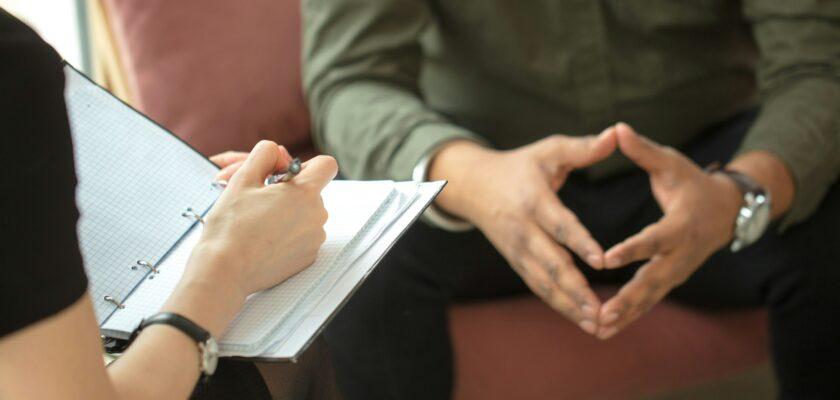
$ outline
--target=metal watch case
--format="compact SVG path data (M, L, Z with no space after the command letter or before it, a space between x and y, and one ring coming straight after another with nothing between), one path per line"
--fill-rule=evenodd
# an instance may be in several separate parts
M200 357L200 370L204 376L212 376L218 365L218 357L219 349L216 341L211 335L207 340L198 343L201 356Z
M744 190L745 188L739 184L744 194L744 203L739 211L735 222L734 239L730 248L732 252L736 252L754 243L763 235L771 221L771 202L770 195L763 190ZM735 179L736 183L740 180Z

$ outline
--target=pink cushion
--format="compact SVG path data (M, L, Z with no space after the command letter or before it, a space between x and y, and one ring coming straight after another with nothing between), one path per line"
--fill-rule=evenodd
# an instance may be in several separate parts
M661 303L625 331L606 341L601 341L585 334L533 296L457 306L451 310L451 324L457 369L455 398L459 400L532 399L621 399L634 398L726 376L767 362L766 314L761 311L713 313L702 313L668 302Z
M226 0L104 0L108 11L138 108L207 155L231 149L249 150L259 139L267 138L288 146L293 154L313 153L309 135L309 120L300 85L300 24L298 0L253 0L245 3Z

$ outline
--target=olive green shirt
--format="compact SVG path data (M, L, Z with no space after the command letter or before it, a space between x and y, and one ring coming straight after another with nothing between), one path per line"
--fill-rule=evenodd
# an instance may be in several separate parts
M336 156L346 177L358 179L409 179L416 163L442 143L459 138L478 140L503 150L517 147L555 133L580 135L596 133L621 120L657 142L679 148L702 133L706 127L758 106L761 110L739 151L764 150L776 154L790 168L796 183L795 201L783 225L799 222L812 213L840 173L840 0L457 0L304 0L304 84L314 123L314 136L321 149ZM632 168L626 158L615 156L587 170L593 180Z

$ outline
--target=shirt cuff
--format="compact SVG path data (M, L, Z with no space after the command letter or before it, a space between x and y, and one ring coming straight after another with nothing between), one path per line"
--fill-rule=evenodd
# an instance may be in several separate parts
M413 129L400 146L398 151L394 155L391 166L391 178L398 181L411 180L415 168L422 158L431 155L445 143L461 139L474 141L488 146L487 141L469 130L443 122L432 122L422 124Z
M428 181L428 168L431 161L438 151L445 145L455 140L470 140L486 146L487 142L482 138L467 130L447 124L440 124L436 123L423 125L413 132L411 136L419 136L423 141L422 145L423 149L413 167L411 177L412 181L423 182ZM452 216L439 209L435 204L431 204L420 218L427 224L452 232L465 232L475 228L472 224Z
M783 231L791 226L808 218L816 209L836 178L840 166L835 155L839 145L836 133L840 128L840 118L834 117L832 107L815 107L815 98L823 97L823 104L831 104L835 94L840 94L836 87L826 88L824 83L813 80L800 83L773 99L763 106L761 113L749 131L736 156L751 151L765 151L776 155L788 168L794 180L795 192L792 206L780 222L779 230Z

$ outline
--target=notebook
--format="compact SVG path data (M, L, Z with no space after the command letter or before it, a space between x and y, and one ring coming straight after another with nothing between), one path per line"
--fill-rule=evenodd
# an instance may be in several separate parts
M203 225L197 219L209 212L222 190L213 180L219 168L180 139L116 98L65 63L66 86L65 95L73 140L78 181L77 203L80 213L78 234L98 323L103 336L126 340L142 319L158 311L171 293L183 273L189 255L201 236ZM417 218L443 188L444 182L333 181L321 192L329 217L325 225L327 237L312 265L279 285L248 297L242 310L218 341L222 356L272 360L297 359L402 234Z

